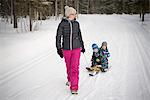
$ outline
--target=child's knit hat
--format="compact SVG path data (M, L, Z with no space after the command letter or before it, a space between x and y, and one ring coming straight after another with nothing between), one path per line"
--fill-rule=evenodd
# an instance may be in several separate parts
M98 47L99 46L95 43L93 44L92 45L92 49L97 49Z
M65 16L68 17L70 16L68 15L75 14L76 14L76 11L73 7L65 6Z
M107 48L107 42L105 41L106 42L102 42L102 46L106 46Z

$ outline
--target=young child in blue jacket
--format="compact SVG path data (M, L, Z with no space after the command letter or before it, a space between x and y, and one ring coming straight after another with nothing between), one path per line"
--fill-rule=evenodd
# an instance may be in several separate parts
M107 47L107 42L103 42L100 48L99 48L97 44L92 44L93 53L91 61L92 61L92 63L91 67L87 67L85 68L89 71L96 71L94 70L98 71L101 70L102 72L106 72L108 68L108 57L110 57L110 54ZM97 66L101 65L100 66L100 67Z

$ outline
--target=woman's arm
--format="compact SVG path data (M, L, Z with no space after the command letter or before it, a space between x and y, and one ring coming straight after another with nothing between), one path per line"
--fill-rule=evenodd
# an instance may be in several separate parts
M57 50L62 48L61 37L62 39L63 32L63 28L62 21L58 26L57 30L56 39L56 46Z
M84 43L82 37L80 28L80 24L79 27L79 36L80 42L82 46L82 49L86 49L84 47Z

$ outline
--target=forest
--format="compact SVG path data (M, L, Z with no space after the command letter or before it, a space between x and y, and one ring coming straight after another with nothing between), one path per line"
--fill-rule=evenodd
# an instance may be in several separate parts
M53 16L56 19L61 16L64 16L64 7L67 6L65 5L74 7L77 11L78 14L139 14L139 18L141 18L141 21L144 21L144 16L145 14L150 12L150 0L0 0L0 16L5 19L7 20L9 19L11 20L10 23L13 24L14 29L18 27L17 20L20 18L24 18L28 17L29 21L30 31L32 31L32 23L35 21L40 20L44 20L49 18Z
M150 0L0 0L0 100L150 100Z

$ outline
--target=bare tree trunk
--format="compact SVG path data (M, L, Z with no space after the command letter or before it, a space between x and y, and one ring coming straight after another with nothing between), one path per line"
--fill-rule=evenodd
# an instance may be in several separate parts
M13 5L13 15L14 19L13 17L14 21L14 28L18 28L17 24L17 20L16 11L16 5L15 7L16 0L14 0Z
M55 0L55 20L57 20L58 14L58 8L57 5L58 7L57 1L58 0Z
M150 12L150 0L149 1L149 14Z
M142 22L144 22L144 15L146 14L142 13Z
M77 14L79 14L79 0L76 0L76 6Z
M29 0L28 4L29 2L29 7L28 5L29 9L28 7L29 15L29 27L31 32L32 30L32 21L31 8L31 4L30 0Z
M13 0L11 0L11 25L13 22Z
M144 22L145 9L145 0L143 0L142 5L142 22Z
M68 4L68 0L65 1L67 7Z
M78 19L79 9L79 0L75 0L74 2L74 6L77 12L77 16L76 16Z
M64 17L64 0L61 0L61 13Z
M89 0L88 0L87 5L87 14L89 14Z

